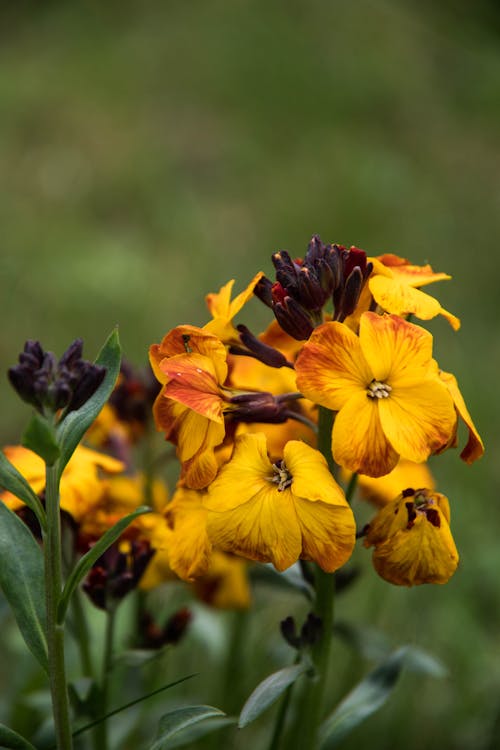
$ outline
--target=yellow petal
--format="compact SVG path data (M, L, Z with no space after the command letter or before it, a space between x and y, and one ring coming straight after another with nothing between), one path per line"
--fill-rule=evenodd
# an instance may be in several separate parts
M250 606L251 596L247 572L247 563L242 559L232 555L220 552L214 550L210 565L205 576L196 580L194 584L196 596L206 603L217 608L226 609L246 609Z
M459 456L469 465L479 458L484 454L484 444L479 434L469 413L455 377L450 373L440 371L440 377L447 387L459 415L466 425L469 431L469 435L467 443Z
M207 510L202 506L202 493L181 488L176 491L172 500L168 505L165 514L166 522L171 532L168 545L170 566L175 573L185 580L191 580L206 573L210 564L212 548L207 532L206 525Z
M217 382L223 383L227 376L226 351L225 346L219 338L209 332L197 327L188 325L182 325L171 330L163 339L161 343L150 346L150 362L155 375L160 382L165 382L165 377L160 368L160 363L163 359L172 357L181 354L200 354L207 357L213 362Z
M299 441L290 441L285 445L284 457L285 464L292 477L291 489L294 497L305 499L310 502L322 501L327 504L349 507L345 499L343 491L330 473L325 459L320 452Z
M277 488L268 481L267 477L272 478L274 474L272 465L267 455L266 436L262 433L240 435L236 442L231 460L222 467L216 479L209 488L208 493L204 500L205 508L219 512L232 510L270 488Z
M315 502L295 497L294 503L302 538L302 559L313 560L325 571L332 572L341 567L350 557L354 548L356 528L351 508L345 502L345 507L325 503L321 501Z
M301 534L290 490L279 492L275 485L261 490L249 500L230 510L219 512L209 511L207 525L209 536L214 546L254 560L273 563L278 570L283 571L297 561L302 549Z
M377 380L389 383L392 387L396 377L398 382L407 376L413 379L419 372L421 377L427 372L431 365L433 339L431 334L422 327L414 325L395 315L378 315L374 313L368 312L361 316L359 337L363 354L373 373L373 377Z
M336 416L332 433L332 450L333 456L339 465L354 472L359 472L375 477L381 476L391 471L395 466L399 457L384 433L378 413L379 399L370 399L364 391L353 396Z
M381 425L386 436L395 450L403 457L416 462L423 462L432 454L448 443L454 431L456 420L452 400L446 390L437 379L430 379L414 384L395 387L388 398L380 399L378 404Z
M296 362L297 386L305 396L316 403L336 411L342 408L345 403L361 389L364 391L374 376L362 352L359 339L346 325L336 322L330 322L317 327L304 346Z

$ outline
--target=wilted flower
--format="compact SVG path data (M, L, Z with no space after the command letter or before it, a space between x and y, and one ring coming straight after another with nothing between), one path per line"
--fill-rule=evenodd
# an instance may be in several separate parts
M369 524L365 539L365 547L374 546L373 565L381 577L393 584L411 586L426 583L446 583L456 570L459 558L449 527L450 515L448 500L445 496L427 489L406 489L399 497L381 509L375 519Z

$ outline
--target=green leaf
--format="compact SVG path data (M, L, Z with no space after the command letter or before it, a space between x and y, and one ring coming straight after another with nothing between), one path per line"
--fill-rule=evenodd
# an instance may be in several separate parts
M205 720L186 729L181 733L170 739L168 743L168 750L174 750L175 748L182 747L189 744L190 745L200 739L218 730L231 726L235 726L237 722L236 718L232 717L213 717Z
M239 728L243 728L254 720L277 700L286 690L292 684L303 674L311 669L311 665L305 661L298 664L284 668L272 674L259 684L249 697L243 707L240 715L238 724Z
M2 724L0 724L0 747L15 750L37 750L30 742L13 730Z
M79 561L70 574L66 582L58 607L58 622L63 622L69 603L72 594L80 582L99 558L119 537L135 518L141 515L146 514L151 512L151 508L145 506L141 506L133 512L122 518L97 541L92 547Z
M0 487L12 493L26 504L35 514L39 522L42 529L46 529L46 516L45 511L39 499L23 476L11 463L2 451L0 451Z
M170 747L170 741L177 735L193 725L212 717L225 717L224 712L219 709L208 706L190 706L173 710L165 715L160 719L157 737L154 743L150 746L149 750L168 750Z
M55 429L47 420L37 412L34 412L30 421L22 437L22 445L37 454L44 460L47 465L53 465L60 455L60 449L56 438Z
M320 750L328 750L337 747L338 742L342 739L369 716L375 712L387 701L399 678L403 667L435 676L443 676L446 672L440 663L424 651L412 646L403 646L394 651L388 658L371 672L345 697L329 717L323 723L319 730Z
M58 468L60 476L80 441L85 433L97 416L108 399L113 389L120 370L121 352L117 328L115 329L105 343L95 362L96 364L106 367L106 373L103 381L91 398L77 410L69 413L58 426L56 432L57 439L61 449L61 455Z
M44 630L45 620L45 593L43 556L40 548L27 526L4 503L0 502L0 585L10 605L26 644L43 668L47 671L47 644Z

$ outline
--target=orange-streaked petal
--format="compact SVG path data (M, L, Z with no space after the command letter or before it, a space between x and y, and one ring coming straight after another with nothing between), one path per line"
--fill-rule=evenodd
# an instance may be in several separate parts
M324 570L328 572L333 572L345 564L352 554L355 542L356 525L351 508L345 502L345 507L320 501L312 503L308 500L295 497L294 503L302 538L302 559L313 560Z
M223 383L227 377L226 348L220 339L209 332L197 327L189 325L181 325L171 330L163 339L159 345L155 344L150 347L150 362L155 375L160 382L164 382L165 377L159 366L162 359L181 354L202 354L212 361L215 371L217 382Z
M430 379L411 385L399 386L393 390L388 398L380 399L378 404L380 420L384 432L394 449L403 457L416 462L422 462L449 442L456 426L456 416L452 400L444 386L436 379Z
M214 369L207 358L193 353L193 355L181 355L162 360L159 368L164 372L168 379L164 388L164 396L181 403L207 418L221 423L223 419L222 412L223 401L220 389L215 378Z
M442 280L449 280L453 277L445 273L439 272L434 272L432 268L429 264L422 266L411 264L410 261L392 254L386 254L378 256L377 260L386 267L391 269L395 276L405 280L405 283L410 284L415 287L419 287Z
M406 377L410 377L412 381L417 377L424 377L431 365L433 339L431 334L422 327L414 325L395 315L378 315L368 311L361 316L360 327L360 339L362 351L373 373L373 377L377 380L388 383L393 387L395 380L399 383Z
M395 466L399 458L397 453L387 438L383 431L378 412L379 400L369 398L365 392L360 392L350 399L336 416L332 433L332 450L333 456L339 465L354 472L359 472L375 477L381 476L391 471Z
M467 443L459 456L467 463L471 464L484 454L484 444L479 434L469 413L462 395L459 389L457 381L453 374L441 371L440 378L445 384L454 402L455 407L459 415L464 422L468 429L469 435Z
M359 339L346 325L336 322L329 322L317 327L304 346L296 362L297 386L305 396L316 403L337 411L354 395L364 390L373 378L373 374L362 352Z

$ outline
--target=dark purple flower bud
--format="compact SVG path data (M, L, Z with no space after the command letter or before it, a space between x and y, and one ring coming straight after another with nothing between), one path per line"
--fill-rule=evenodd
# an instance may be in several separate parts
M22 399L31 404L43 414L45 410L53 413L63 411L63 418L68 412L80 408L93 394L102 382L106 369L81 359L83 344L80 338L71 344L58 362L53 352L44 352L39 342L27 341L23 351L19 357L19 364L8 371L9 380Z
M289 616L280 622L280 630L283 637L291 647L299 650L301 647L301 640L297 633L295 621L292 616Z
M300 639L303 646L313 646L318 641L322 634L323 628L323 624L321 618L320 618L310 611L301 629Z
M291 297L285 296L283 302L275 302L274 309L275 316L282 329L291 336L300 341L308 339L314 329L313 321L309 314Z
M142 616L140 632L141 638L141 647L151 649L158 649L168 644L177 644L184 636L192 619L192 613L187 607L183 607L169 618L163 628L158 626L147 612Z
M234 420L241 422L254 422L273 423L277 424L285 422L288 417L288 408L285 401L279 401L278 398L267 392L250 392L233 396L230 400L231 407L228 412Z
M240 335L241 343L250 351L240 350L234 353L250 355L267 365L275 368L279 368L284 366L293 367L292 363L289 362L283 354L276 349L264 343L250 332L251 331L245 326L241 324L236 327Z
M114 608L118 602L137 586L146 568L154 553L147 540L131 541L129 552L121 552L117 543L112 544L96 562L89 572L83 586L83 590L97 607L108 610Z
M266 277L262 277L258 282L254 288L254 294L267 306L271 308L273 307L273 300L272 291L273 283L268 279Z

